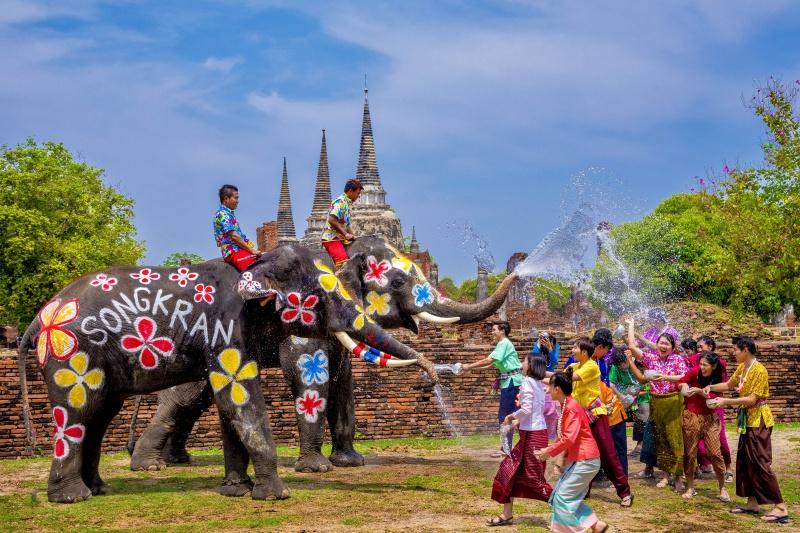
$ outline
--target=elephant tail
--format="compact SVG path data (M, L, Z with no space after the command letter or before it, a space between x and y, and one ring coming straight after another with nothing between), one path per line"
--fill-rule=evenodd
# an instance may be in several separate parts
M27 361L30 349L34 347L32 340L38 331L38 324L35 320L26 330L22 337L18 347L18 371L24 427L25 425L25 453L32 457L36 441L36 434L31 419L27 382Z

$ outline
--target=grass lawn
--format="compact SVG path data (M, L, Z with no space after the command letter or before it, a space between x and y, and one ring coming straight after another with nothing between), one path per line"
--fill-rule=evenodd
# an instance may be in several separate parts
M45 485L49 469L49 458L0 461L0 531L130 530L143 531L231 531L259 528L293 531L432 531L484 531L483 521L501 508L490 500L491 482L499 461L488 456L497 446L496 436L484 435L454 439L415 438L357 442L357 449L368 458L366 467L336 470L322 474L298 474L292 468L297 448L279 447L280 473L292 491L289 500L257 502L247 498L226 498L214 493L224 473L221 450L193 450L193 466L175 466L159 472L130 472L127 453L104 454L100 473L110 486L109 494L71 505L48 504ZM600 516L614 526L613 531L748 531L793 530L800 521L785 527L763 525L759 518L730 515L725 505L715 500L712 480L699 481L699 496L688 503L667 489L657 489L651 482L631 481L636 500L632 510L621 509L613 489L594 489L589 503ZM779 426L773 435L775 465L783 492L794 517L800 510L800 464L795 460L800 449L800 427L796 424ZM549 520L549 506L541 502L518 500L515 525L502 531L545 531ZM629 470L637 473L642 466L634 459ZM728 434L734 447L736 435Z

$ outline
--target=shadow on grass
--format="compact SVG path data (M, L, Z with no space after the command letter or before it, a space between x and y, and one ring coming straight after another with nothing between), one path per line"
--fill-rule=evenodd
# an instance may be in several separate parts
M105 479L109 487L108 496L118 496L197 491L209 491L216 492L222 483L223 478L219 476L200 476L190 478L176 476L172 477L134 479L126 477L117 477ZM416 484L384 482L364 482L352 483L344 481L289 475L281 477L291 491L298 490L322 490L343 491L360 493L415 492L447 493L448 491L422 484Z

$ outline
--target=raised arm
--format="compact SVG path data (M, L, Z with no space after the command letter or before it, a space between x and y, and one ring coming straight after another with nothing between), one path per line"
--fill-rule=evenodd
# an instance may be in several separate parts
M633 318L628 318L626 322L628 326L628 332L627 341L628 349L630 350L637 361L641 360L643 356L643 352L638 346L636 341L635 330L635 324Z

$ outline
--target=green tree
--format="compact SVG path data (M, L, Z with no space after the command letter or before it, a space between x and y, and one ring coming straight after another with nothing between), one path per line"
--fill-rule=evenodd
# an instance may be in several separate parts
M103 171L82 162L76 161L63 144L51 142L39 144L31 138L14 148L0 147L0 323L11 323L23 330L41 306L56 292L80 275L112 265L133 265L143 256L143 244L135 239L135 228L132 222L133 201L101 182Z
M171 254L163 261L162 266L167 267L176 267L181 265L181 260L185 259L189 261L189 264L201 263L205 261L203 257L197 254L189 252L176 252Z

